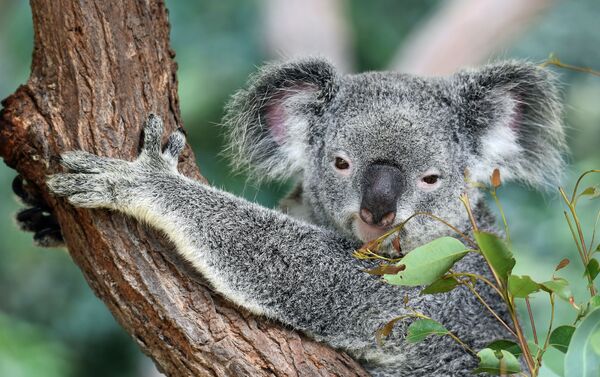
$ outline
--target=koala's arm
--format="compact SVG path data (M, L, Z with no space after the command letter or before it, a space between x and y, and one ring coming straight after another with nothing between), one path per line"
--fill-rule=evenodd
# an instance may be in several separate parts
M65 197L74 205L90 208L108 208L128 214L161 230L173 241L179 253L188 260L211 282L215 289L231 300L257 314L263 314L303 331L336 347L343 348L362 361L373 371L393 369L395 375L414 375L413 365L428 364L423 372L468 370L473 367L475 359L462 350L447 337L430 339L423 345L404 344L402 326L382 349L376 346L375 333L377 329L395 317L406 313L403 303L404 293L410 294L410 305L423 312L433 316L455 330L463 331L468 341L476 339L471 329L459 320L461 305L467 305L461 296L434 299L419 297L416 290L403 290L385 284L364 272L365 265L350 255L357 245L331 232L259 206L197 182L177 173L177 157L186 142L179 131L170 137L164 152L160 144L162 129L160 119L151 116L145 129L145 145L139 158L133 162L104 158L80 151L63 154L63 163L73 173L55 174L47 182L52 192ZM482 312L468 314L475 327L494 333L493 321ZM433 362L437 359L451 358L452 363ZM448 299L455 301L455 309L448 308Z

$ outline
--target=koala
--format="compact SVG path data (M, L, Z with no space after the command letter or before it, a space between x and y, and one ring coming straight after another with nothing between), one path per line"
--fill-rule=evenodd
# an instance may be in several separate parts
M71 172L54 174L46 181L51 192L78 207L108 209L125 213L162 231L176 246L176 251L202 273L216 291L257 315L274 319L353 356L374 376L468 376L477 365L477 358L447 337L431 337L416 345L405 340L409 320L399 322L381 346L376 343L375 334L383 325L413 308L439 321L477 351L493 340L511 338L510 334L464 287L436 295L419 295L421 287L396 287L364 272L375 263L354 258L352 252L419 211L435 214L469 235L473 229L458 195L468 193L480 229L497 231L480 189L464 179L467 170L471 181L488 183L492 169L499 168L504 179L541 187L556 181L562 168L565 147L560 100L552 73L528 62L508 61L462 71L447 77L426 78L391 72L370 72L342 76L327 61L311 58L263 66L230 101L223 121L235 167L246 171L257 180L294 178L298 185L282 203L283 211L271 210L183 176L177 169L178 156L185 144L184 134L178 130L161 146L162 121L152 114L145 123L143 147L136 161L128 161L97 156L80 150L64 153L60 161ZM458 236L445 225L423 215L410 221L399 235L403 253L439 236ZM455 270L492 276L480 255L470 253L455 265ZM500 298L483 284L476 288L501 317L508 318ZM386 242L383 252L397 252ZM41 231L29 223L28 230Z

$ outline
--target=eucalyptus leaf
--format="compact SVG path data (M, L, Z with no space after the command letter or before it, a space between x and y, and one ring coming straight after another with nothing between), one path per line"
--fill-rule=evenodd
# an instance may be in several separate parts
M494 234L486 232L475 232L475 238L481 251L503 284L506 285L508 277L512 271L515 264L515 260L511 252L505 242L500 238Z
M588 199L593 199L599 197L600 195L600 188L599 190L598 186L590 186L583 190L579 196L587 196L591 197Z
M424 289L419 293L424 294L430 294L443 293L448 292L454 289L459 284L458 280L453 277L442 277L431 284Z
M600 331L596 331L591 337L590 340L590 344L592 348L597 355L600 355Z
M484 348L476 354L480 358L478 368L473 371L473 374L480 373L487 373L493 375L502 375L518 373L521 371L521 367L517 358L511 353L505 350L496 351L489 348Z
M434 320L430 319L420 319L415 321L408 327L406 339L407 343L416 343L424 340L427 336L432 335L439 335L437 336L447 335L449 332L442 324Z
M545 291L554 293L564 300L569 301L569 299L573 297L568 281L562 278L558 278L553 280L545 282L540 285Z
M575 331L573 335L564 361L565 377L598 377L600 374L600 354L597 353L593 346L597 340L597 335L600 331L600 309L596 309L583 319Z
M517 357L518 357L523 353L520 347L515 341L505 340L497 340L492 342L485 347L489 348L495 351L499 351L504 350L509 352Z
M513 275L508 276L508 290L514 297L525 298L531 294L540 290L540 285L534 281L527 275L521 276Z
M585 274L589 275L591 280L593 281L597 276L600 271L600 264L597 259L591 258L586 267Z
M459 260L467 254L468 249L463 243L456 239L451 237L442 237L413 250L400 260L397 265L404 265L405 269L393 275L389 274L384 275L384 279L389 283L393 285L411 286L428 285L433 283L441 277Z
M589 308L590 310L594 310L596 308L600 307L600 296L598 295L594 296L589 300Z
M574 332L575 332L575 326L566 325L555 328L552 332L549 339L549 344L561 352L566 353L570 342Z

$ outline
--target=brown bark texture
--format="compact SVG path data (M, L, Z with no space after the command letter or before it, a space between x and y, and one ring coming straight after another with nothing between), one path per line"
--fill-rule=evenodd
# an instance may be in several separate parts
M7 165L17 170L28 181L28 187L41 193L59 220L70 254L96 295L103 300L118 321L165 375L174 376L367 376L361 367L349 357L270 321L250 315L212 292L191 268L173 256L173 246L154 231L124 216L102 210L77 209L49 195L44 184L46 175L60 170L56 157L63 151L81 149L105 156L133 159L137 154L142 123L149 112L162 115L167 130L173 130L182 124L179 109L174 54L169 45L168 13L162 1L142 0L105 1L101 0L31 0L35 37L31 77L15 93L3 101L3 109L0 115L0 153ZM180 161L180 170L192 178L203 179L197 169L192 151L187 146Z

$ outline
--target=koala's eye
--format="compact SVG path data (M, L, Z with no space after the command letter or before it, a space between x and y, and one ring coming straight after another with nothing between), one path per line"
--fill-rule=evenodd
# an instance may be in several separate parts
M434 174L431 175L423 176L422 181L425 183L429 185L432 185L438 182L439 176Z
M441 176L436 169L430 169L421 176L417 181L417 185L421 190L426 192L430 192L437 189L440 185L441 181Z
M334 164L336 169L341 170L345 170L349 169L350 165L349 162L344 159L340 157L336 157L335 160Z

